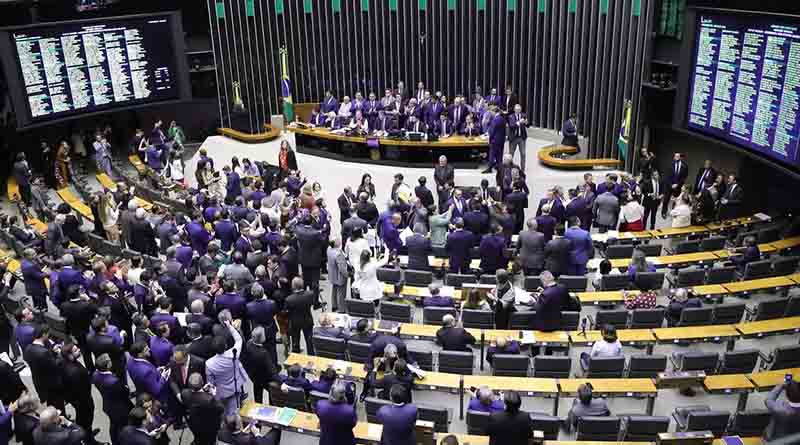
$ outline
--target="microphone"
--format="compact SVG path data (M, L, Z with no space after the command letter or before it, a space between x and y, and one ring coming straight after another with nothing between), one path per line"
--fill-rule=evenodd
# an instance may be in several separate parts
M585 337L586 337L586 328L588 321L586 317L584 317L581 322L581 335Z

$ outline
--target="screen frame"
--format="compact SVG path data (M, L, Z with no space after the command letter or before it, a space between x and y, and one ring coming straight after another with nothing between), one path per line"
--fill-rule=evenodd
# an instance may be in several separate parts
M680 131L727 149L731 149L750 158L757 160L796 178L800 179L800 165L796 166L772 157L757 150L721 137L703 132L688 125L689 117L688 109L691 93L690 88L692 72L695 66L694 61L694 55L697 49L697 32L700 17L703 13L718 14L723 14L764 18L764 16L773 16L784 19L797 20L800 24L800 15L726 8L719 8L695 6L690 6L686 8L687 14L684 24L683 36L689 36L683 39L681 51L680 66L687 68L679 70L678 91L682 93L676 96L673 118L673 129Z
M178 104L192 100L187 57L183 35L182 16L179 10L147 14L139 14L41 23L29 25L5 27L0 28L0 62L8 84L10 100L17 119L17 130L25 130L60 123L65 121L158 105ZM163 100L155 100L132 104L122 104L99 110L83 112L50 118L34 119L31 114L30 106L25 93L24 80L18 66L17 52L12 42L12 33L24 30L69 25L81 25L102 24L111 21L121 21L135 19L157 19L167 18L171 33L178 92L177 97Z

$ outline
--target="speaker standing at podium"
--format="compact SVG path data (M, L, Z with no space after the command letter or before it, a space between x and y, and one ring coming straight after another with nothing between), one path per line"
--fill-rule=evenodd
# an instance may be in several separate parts
M571 113L569 119L566 120L562 126L562 138L561 145L572 147L576 147L578 150L575 154L580 153L580 149L578 141L578 130L577 126L578 122L576 113Z

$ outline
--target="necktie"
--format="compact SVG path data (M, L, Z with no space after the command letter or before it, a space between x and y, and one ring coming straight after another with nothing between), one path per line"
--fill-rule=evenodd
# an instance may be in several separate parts
M654 198L658 198L657 197L659 193L658 188L658 183L654 178L653 182Z
M183 366L181 366L181 373L182 383L186 384L186 378L187 374L186 369L187 366L185 365Z
M675 175L678 176L679 170L679 162L676 162L675 165Z
M459 108L458 106L455 110L455 122L458 122L459 120Z

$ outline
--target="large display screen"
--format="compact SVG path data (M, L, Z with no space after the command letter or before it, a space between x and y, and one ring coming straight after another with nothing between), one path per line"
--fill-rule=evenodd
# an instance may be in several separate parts
M800 167L797 148L800 141L800 22L787 17L713 13L699 11L697 32L690 79L688 119L687 124L689 128L745 147L795 167Z
M8 47L3 53L6 77L12 80L10 84L16 112L21 127L68 117L132 106L189 98L182 34L176 34L176 27L180 27L179 15L172 13L152 16L134 16L70 22L6 30L0 38Z

